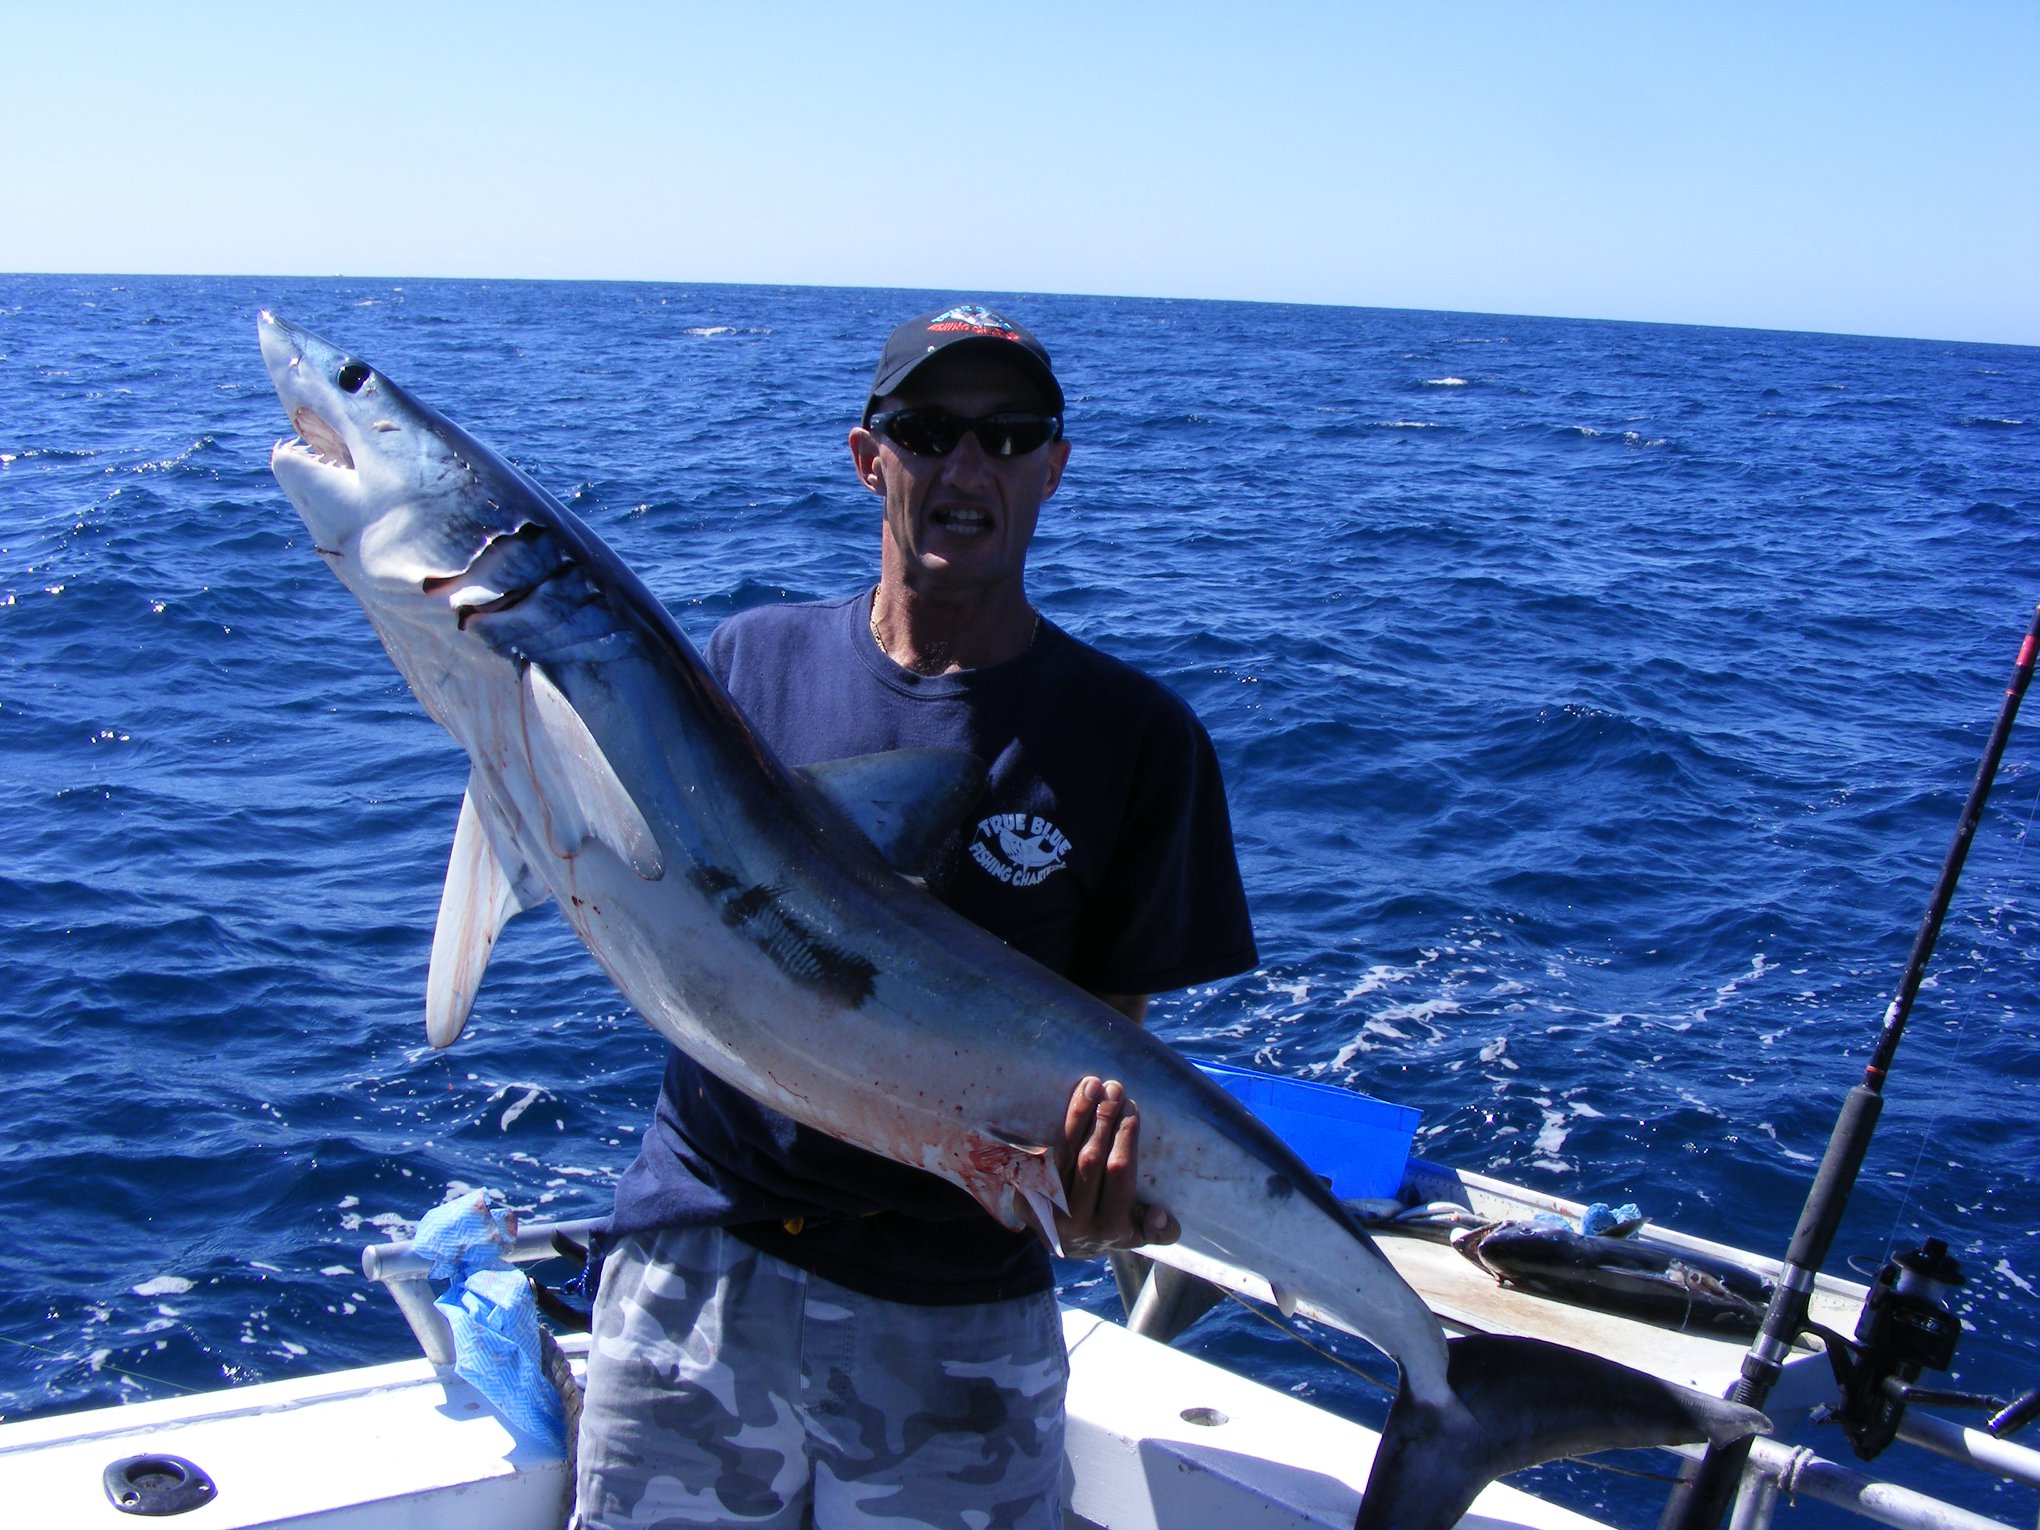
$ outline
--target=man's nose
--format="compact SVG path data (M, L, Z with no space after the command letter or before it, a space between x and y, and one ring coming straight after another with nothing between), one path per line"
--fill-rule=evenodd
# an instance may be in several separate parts
M974 481L988 478L994 470L998 460L986 452L974 430L964 432L946 460L947 474L952 481L968 479Z

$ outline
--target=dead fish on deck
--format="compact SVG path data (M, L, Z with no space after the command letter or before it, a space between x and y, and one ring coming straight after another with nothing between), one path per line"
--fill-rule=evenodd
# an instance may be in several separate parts
M1455 1248L1502 1283L1573 1304L1630 1315L1676 1328L1754 1334L1771 1297L1769 1284L1745 1266L1641 1238L1588 1235L1568 1228L1522 1221L1504 1221L1458 1234L1452 1240Z

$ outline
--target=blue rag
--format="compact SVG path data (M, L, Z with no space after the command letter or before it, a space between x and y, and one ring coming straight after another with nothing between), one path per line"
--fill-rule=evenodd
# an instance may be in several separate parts
M419 1223L412 1241L412 1253L431 1261L430 1278L458 1283L477 1270L506 1267L504 1252L512 1246L516 1229L515 1215L491 1208L489 1192L480 1192L445 1202L427 1213Z
M563 1404L542 1368L536 1302L527 1279L502 1257L515 1235L515 1217L492 1209L484 1192L436 1207L419 1223L412 1251L431 1261L431 1278L452 1281L434 1303L447 1320L455 1343L455 1373L470 1384L518 1431L563 1453L566 1445Z
M563 1409L558 1394L544 1374L540 1358L536 1302L524 1274L508 1267L477 1271L436 1299L435 1304L446 1317L455 1341L455 1373L475 1387L516 1430L563 1453L566 1445Z
M1596 1202L1588 1206L1582 1217L1581 1231L1589 1235L1622 1237L1634 1232L1644 1219L1640 1209L1635 1203L1627 1203L1611 1209L1606 1203Z

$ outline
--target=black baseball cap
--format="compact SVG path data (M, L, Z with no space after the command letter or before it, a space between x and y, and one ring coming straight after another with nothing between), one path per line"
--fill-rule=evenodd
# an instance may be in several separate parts
M872 381L863 421L867 426L879 400L895 392L928 358L953 347L966 345L1007 355L1041 390L1052 414L1062 415L1065 397L1054 375L1048 352L1029 330L978 304L961 304L920 316L897 327L886 343Z

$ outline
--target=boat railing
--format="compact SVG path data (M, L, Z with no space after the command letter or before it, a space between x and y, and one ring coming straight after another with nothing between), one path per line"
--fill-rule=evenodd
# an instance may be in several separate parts
M1762 1437L1753 1443L1729 1523L1729 1530L1763 1530L1770 1525L1781 1494L1790 1502L1804 1496L1901 1530L2012 1530L2001 1522L1903 1486L1869 1476L1818 1455L1814 1450ZM1697 1469L1698 1451L1692 1452L1692 1463Z
M455 1358L452 1331L436 1305L430 1282L430 1262L413 1251L411 1240L397 1240L363 1249L362 1268L366 1278L386 1286L428 1360L439 1366L452 1366ZM522 1225L507 1246L500 1249L503 1258L514 1264L531 1264L561 1257L556 1240L562 1239L583 1247L596 1223L593 1219L563 1222L533 1222Z

